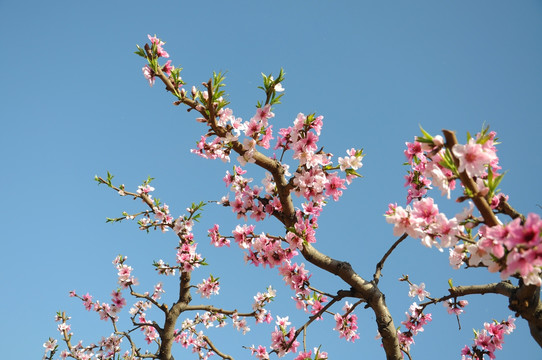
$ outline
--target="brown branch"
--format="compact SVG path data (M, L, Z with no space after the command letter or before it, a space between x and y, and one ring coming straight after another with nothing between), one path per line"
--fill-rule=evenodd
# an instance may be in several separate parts
M213 305L187 305L184 310L185 311L207 311L213 313L228 315L232 315L236 313L237 313L238 316L247 317L252 317L258 314L254 311L249 313L239 313L235 310L226 310L214 307Z
M515 293L511 296L509 306L511 310L516 312L516 316L520 316L527 320L529 324L530 333L537 343L542 347L542 303L540 300L540 287L533 285L525 285L521 279L520 281L519 287Z
M418 305L424 309L430 305L435 304L459 297L463 296L472 295L499 294L511 298L517 290L518 288L509 281L500 281L502 282L479 285L455 286L448 289L450 294L437 298L428 298L431 300Z
M178 318L188 305L192 299L190 292L191 284L190 286L191 272L181 272L180 281L179 298L177 302L172 305L170 310L165 312L165 320L163 329L161 333L162 342L160 346L160 360L172 360L171 351L175 336L175 326Z
M473 195L472 199L477 208L480 212L486 225L490 227L500 224L484 196L481 195L475 182L464 170L463 172L459 173L459 177L462 183ZM446 140L445 146L449 150L455 165L459 169L459 161L452 151L454 145L458 144L454 131L443 129L442 131Z
M408 236L405 232L388 250L376 266L376 268L375 272L373 276L373 281L377 284L378 284L384 264L386 260L389 256L400 243L408 237Z
M153 304L164 312L168 311L167 310L167 305L163 304L159 304L158 302L148 295L138 293L133 290L131 285L128 287L130 287L131 295L137 298L142 298L147 300Z
M214 344L212 343L208 337L204 335L203 338L204 340L209 346L216 354L224 359L234 360L234 358L229 355L225 354L218 350Z
M290 341L286 349L288 351L295 341L299 334L307 328L312 322L318 318L325 312L334 304L339 301L343 298L347 296L345 295L339 295L339 294L335 297L318 312L310 317L308 321L302 326L296 330L293 337Z
M520 213L516 210L502 197L501 196L499 204L497 208L499 211L509 216L513 219L515 219L519 217L521 220L523 224L526 220L525 216Z
M477 294L483 295L488 293L497 294L503 295L510 298L517 289L517 287L513 285L508 281L502 281L498 283L493 283L481 285L455 286L449 289L450 295L442 298L441 301L444 301L454 297Z
M354 271L352 267L349 263L340 261L333 259L328 256L323 254L310 244L305 244L301 252L304 258L312 264L337 276L351 286L353 291L367 302L367 306L371 308L375 314L375 318L386 356L388 360L395 359L402 360L402 356L393 319L385 302L384 294L379 289L375 283L367 281Z

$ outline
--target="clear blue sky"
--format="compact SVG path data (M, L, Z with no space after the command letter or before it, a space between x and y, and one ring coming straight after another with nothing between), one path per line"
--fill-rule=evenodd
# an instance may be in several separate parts
M105 218L119 216L123 210L138 210L140 205L94 184L93 175L111 172L131 190L149 175L155 177L156 196L166 202L178 217L191 202L218 199L227 193L221 178L233 165L199 159L188 151L204 130L192 114L171 105L172 99L160 85L150 88L141 74L142 59L133 54L136 44L144 45L150 33L163 38L174 64L184 66L183 77L189 85L206 81L214 70L226 72L231 105L237 115L249 120L260 97L260 74L286 70L284 103L275 109L274 128L287 127L299 112L324 114L324 130L319 144L340 157L350 147L365 148L363 179L354 183L339 202L328 205L320 220L318 248L335 258L349 261L362 276L371 277L376 262L395 240L382 215L390 201L405 205L403 144L417 136L419 124L434 135L444 128L455 129L462 140L466 131L477 132L484 122L496 130L502 142L498 155L507 174L501 187L515 207L523 213L540 212L542 88L542 2L538 1L240 1L27 1L0 1L0 31L4 34L0 88L1 141L3 158L2 249L0 253L3 320L1 341L3 358L35 359L42 357L44 340L58 334L52 317L59 308L73 316L74 341L95 342L112 330L68 295L68 291L89 292L106 303L116 284L116 274L111 262L118 253L127 254L144 292L159 280L151 268L152 260L174 258L175 238L170 234L139 232L134 224L105 224ZM280 296L270 309L275 316L290 314L298 327L306 317L293 309L289 291L275 272L243 265L240 249L211 249L206 233L216 220L226 232L238 223L229 209L209 206L195 232L210 266L194 272L197 281L211 274L222 279L222 290L214 302L225 307L247 309L256 293L272 283ZM389 259L381 285L397 325L411 303L407 286L396 279L407 273L415 283L424 282L433 296L445 295L448 277L457 285L478 284L498 280L483 270L450 270L446 255L410 239ZM432 309L434 321L416 338L412 353L415 359L458 359L462 345L472 343L472 328L480 329L484 322L509 316L504 297L486 296L471 299L458 331L456 320L439 305ZM338 339L330 319L309 331L309 347L321 345L333 359L384 358L371 311L359 309L360 338L354 345ZM244 337L229 327L213 334L217 345L241 360L249 355L241 346L270 342L269 329L252 326L253 332ZM519 319L517 332L508 337L499 358L540 358L541 351L529 335L525 321ZM331 276L314 272L313 286L332 293L340 288ZM452 216L462 207L436 195L440 207ZM258 231L279 231L271 221L256 226ZM175 295L175 281L164 281L167 294Z

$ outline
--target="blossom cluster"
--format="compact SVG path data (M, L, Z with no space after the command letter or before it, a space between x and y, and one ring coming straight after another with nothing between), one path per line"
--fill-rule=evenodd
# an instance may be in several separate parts
M203 280L201 284L197 284L197 288L196 293L200 293L201 297L207 298L211 298L209 297L214 294L218 294L220 288L218 278L215 279L212 275L208 278Z
M256 266L260 265L264 266L274 267L290 261L297 253L297 251L282 246L281 238L267 235L263 233L258 235L254 233L255 225L248 225L244 224L243 226L238 225L232 232L234 240L240 248L248 250L245 254L245 261L252 263ZM210 230L211 238L220 238L220 235L217 231L217 227Z
M261 197L263 188L258 186L251 187L250 184L253 180L252 178L246 178L242 176L247 173L242 167L234 166L233 173L227 172L223 179L226 185L231 187L234 193L235 198L232 202L225 198L222 203L231 207L233 212L237 214L237 218L247 219L246 215L250 213L250 217L256 221L264 220L268 216L273 215L275 211L281 212L282 206L277 195L267 194Z
M298 295L308 296L311 293L309 288L310 284L309 280L311 276L303 263L301 265L294 263L284 262L279 268L279 274L283 276L283 279L288 286Z
M406 319L400 323L406 327L406 331L400 331L400 329L397 330L398 339L401 347L408 352L411 345L415 342L413 337L424 330L423 326L432 320L431 314L424 314L421 307L415 301L409 308L409 312L406 312Z
M121 350L120 346L122 341L122 336L116 334L112 334L108 337L104 337L96 344L91 344L84 347L81 341L74 345L70 344L73 334L71 331L71 325L66 322L71 319L63 313L58 312L55 317L55 321L60 323L57 327L61 337L68 346L68 349L62 350L60 354L60 359L66 359L69 357L84 360L89 360L94 357L98 359L113 359L120 354ZM126 301L122 296L120 290L112 291L112 303L110 304L97 301L92 302L92 296L88 294L81 296L77 295L75 291L70 291L70 296L81 299L85 308L89 311L93 310L98 313L102 320L111 320L114 324L118 319L117 313L126 305ZM44 360L50 352L50 359L58 348L56 339L51 338L43 344L45 351Z
M100 341L96 344L92 344L84 347L81 341L74 345L68 350L61 350L59 358L63 360L69 358L84 360L89 360L93 358L100 359L114 359L118 356L120 358L122 337L114 334L107 337L102 337ZM69 341L73 334L69 333L70 329L70 325L66 325L66 321L70 318L57 313L57 321L61 321L58 328L65 341ZM44 360L49 352L54 353L58 348L57 340L51 338L43 344L45 351ZM124 358L128 355L125 353Z
M199 359L206 360L215 354L213 351L208 348L208 345L204 338L203 331L196 332L193 328L190 328L190 331L184 331L180 332L176 331L174 341L180 344L185 348L192 347L192 352L198 355ZM183 324L183 328L186 326Z
M81 299L86 310L89 311L95 311L99 315L101 320L110 320L114 322L118 321L118 314L122 308L126 305L126 301L122 294L119 290L114 290L111 294L111 303L101 303L97 300L92 302L92 296L88 293L82 296L77 295L75 291L70 291L70 297L77 297Z
M405 233L414 238L419 238L425 246L435 245L439 248L450 248L450 263L455 269L466 263L470 266L485 266L492 272L500 272L502 279L518 274L526 284L541 285L542 263L541 241L542 237L542 221L537 214L531 213L524 221L519 217L505 225L481 226L476 233L471 234L473 228L481 221L472 215L472 206L449 220L438 208L433 199L426 194L434 183L440 188L443 194L449 194L455 186L455 179L463 172L475 181L478 193L473 195L468 189L464 188L466 198L473 196L484 196L492 209L497 209L500 203L507 200L507 196L499 192L496 188L503 176L497 174L500 169L496 152L496 132L489 132L487 128L468 140L466 145L455 144L449 153L444 146L443 139L439 136L433 137L424 132L424 136L411 143L407 143L406 157L411 168L407 177L408 194L407 203L413 202L405 208L391 203L385 215L387 222L394 225L394 235L398 236ZM466 242L458 242L460 238L473 240ZM457 168L454 162L454 156L458 163ZM473 235L477 236L479 240L474 240Z
M407 205L414 199L419 199L427 194L427 190L432 189L433 183L441 190L442 194L450 198L450 191L455 188L455 179L459 173L464 172L470 177L478 180L478 185L481 185L479 191L483 192L487 187L487 181L489 174L496 174L499 168L495 144L496 132L489 132L486 128L474 138L469 138L467 145L455 144L452 149L453 154L460 164L457 168L451 156L444 147L444 140L440 135L433 137L422 130L425 136L417 138L413 143L406 143L405 155L411 168L406 177L405 186L408 186Z
M256 313L256 323L270 323L273 319L270 312L264 307L276 297L276 292L270 285L266 292L262 293L258 292L254 297L254 302L252 308Z
M495 321L492 323L484 323L484 329L479 332L475 332L475 337L474 344L470 347L466 345L461 352L461 360L482 360L486 359L485 354L491 359L495 359L495 351L502 349L502 345L504 342L504 335L512 333L515 328L515 318L510 316L508 319L499 323Z
M200 358L206 359L215 354L209 347L205 340L203 330L197 331L195 327L199 324L203 324L207 328L213 327L220 328L226 326L226 320L227 316L224 314L213 312L206 312L202 315L198 314L192 319L185 319L182 323L182 328L174 330L174 341L179 344L184 348L192 347L192 352L197 353Z
M314 291L311 293L310 284L309 280L311 276L303 263L300 265L296 263L286 262L279 267L279 274L282 274L284 282L296 293L292 298L296 303L296 307L305 311L313 315L317 314L324 308L324 304L328 301L327 297ZM322 319L321 313L317 318L318 320Z
M338 159L340 165L334 168L331 160L333 155L318 149L318 142L323 124L323 116L306 115L299 113L292 126L280 129L276 149L293 150L292 158L298 160L299 165L293 177L294 193L298 196L303 196L307 201L312 202L319 207L323 206L326 199L332 197L336 202L346 188L345 183L350 184L351 180L360 174L356 172L362 165L362 150L351 149L346 152L348 156ZM345 179L339 177L338 172L330 172L330 170L339 168L347 174Z
M327 360L328 356L327 352L322 351L321 352L319 348L314 348L313 351L304 352L300 352L296 358L293 359L295 360ZM312 353L314 350L314 358L312 357Z
M475 266L481 264L488 266L488 270L493 272L500 271L500 275L503 280L515 274L519 274L526 285L530 284L538 286L542 286L541 272L542 274L542 220L538 214L530 213L527 217L524 224L521 223L521 219L517 218L506 225L497 225L492 227L482 226L479 231L480 240L475 244L468 246L468 250L471 254L469 260L469 264Z
M449 299L448 301L443 302L443 305L446 309L449 314L454 314L458 316L464 312L463 308L468 305L468 301L466 300Z
M440 248L445 248L452 247L457 244L458 240L457 236L462 234L464 228L460 223L462 217L461 215L448 219L444 213L439 212L438 206L430 196L422 199L413 201L412 207L408 206L404 208L395 204L389 204L388 210L385 214L387 222L394 225L393 232L395 236L399 236L405 233L414 238L420 239L423 245L430 247L434 245Z
M131 274L133 269L133 268L123 263L127 260L126 256L119 255L112 261L118 271L117 276L118 274L118 282L122 289L128 288L131 285L138 285L138 280Z
M203 331L197 331L196 326L201 323L205 328L216 327L218 328L226 326L227 317L231 318L233 327L241 332L245 334L251 330L247 321L247 317L255 317L257 323L270 323L272 320L271 314L264 308L268 303L273 300L276 295L275 290L270 287L264 292L255 295L252 308L254 312L253 314L240 314L235 311L229 315L214 311L208 311L200 315L198 312L193 319L187 318L182 323L182 329L175 329L174 341L180 344L185 348L192 347L192 351L199 354L202 358L206 358L214 354L204 339L204 335ZM199 284L197 292L201 292L203 296L209 288L211 292L218 280L211 277Z
M151 42L151 46L148 50L153 54L154 58L149 60L149 64L145 65L142 69L143 74L151 87L154 85L158 69L158 65L156 59L161 58L169 58L169 54L163 48L164 42L155 36L148 35L148 37ZM171 60L168 60L160 69L162 72L168 75L177 88L185 84L179 76L180 69L175 69L175 67L171 65ZM138 47L136 54L145 57L147 57L144 50Z
M337 312L334 316L336 323L334 330L338 331L340 335L340 338L344 338L348 341L354 342L355 340L359 338L359 334L357 332L358 327L357 322L357 315L353 314L352 311L353 310L352 305L345 301L345 305L342 310L346 312L342 315Z
M295 338L295 327L288 328L290 324L288 316L284 317L285 318L277 317L275 331L272 332L271 337L271 343L270 347L277 353L278 357L281 357L288 353L292 352L293 353L297 352L297 347L299 346L299 342Z

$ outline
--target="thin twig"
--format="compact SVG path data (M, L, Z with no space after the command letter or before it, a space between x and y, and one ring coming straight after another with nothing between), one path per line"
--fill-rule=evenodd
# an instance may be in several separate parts
M214 344L212 343L208 337L204 335L203 338L204 340L209 346L216 354L224 359L234 360L234 358L232 356L225 354L218 350Z
M407 233L404 233L399 239L395 241L395 242L385 254L376 266L375 274L373 276L373 280L375 284L378 284L384 264L386 260L400 243L408 237Z

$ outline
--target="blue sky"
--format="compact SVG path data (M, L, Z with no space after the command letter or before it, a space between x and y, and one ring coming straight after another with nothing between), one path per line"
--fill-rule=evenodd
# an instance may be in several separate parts
M1 144L4 161L3 171L2 244L0 277L4 324L0 340L5 358L41 358L45 339L57 335L53 316L60 308L71 314L74 337L88 344L110 334L112 330L67 294L71 289L107 302L117 283L111 260L119 253L126 255L146 291L159 280L151 268L152 260L174 258L175 239L169 234L139 232L134 224L105 224L105 218L120 216L121 212L140 209L139 204L96 185L92 177L110 172L131 190L149 176L155 177L156 196L166 202L177 216L192 202L218 199L227 193L221 178L234 165L202 160L188 152L204 130L192 114L171 105L172 99L160 85L150 88L141 73L142 59L133 54L136 44L144 45L150 33L164 39L174 64L184 67L183 78L190 85L206 81L214 71L227 71L227 90L235 114L249 120L261 95L261 73L277 73L282 66L286 73L284 104L275 108L274 128L287 127L299 112L324 115L324 129L319 144L339 157L350 147L365 148L363 178L352 185L338 203L329 203L319 222L317 247L334 258L349 261L362 276L371 277L376 262L395 240L382 215L390 202L405 203L403 145L419 134L419 124L434 135L444 128L456 130L460 139L488 123L502 141L498 154L507 173L501 187L521 213L540 212L542 85L542 3L538 1L339 1L166 1L159 3L120 0L116 1L0 1L0 28L4 37L0 89ZM222 290L214 302L225 307L249 308L254 294L272 283L280 296L270 309L274 315L290 315L295 325L303 324L304 314L294 311L290 293L276 273L244 265L240 249L215 249L208 246L207 230L217 221L223 230L233 229L238 222L228 208L208 206L194 232L210 265L194 273L195 280L212 274L222 279ZM381 286L398 325L411 302L407 286L396 279L406 273L416 283L424 282L433 296L445 295L448 277L458 285L478 284L499 280L483 270L451 270L446 255L409 239L393 254L385 268ZM431 310L434 320L415 340L413 358L457 359L464 344L472 344L472 328L481 329L484 322L509 316L504 297L486 295L471 299L458 331L457 322L438 305ZM372 313L359 309L360 339L353 344L339 340L330 318L309 331L308 346L322 346L334 358L383 358ZM237 358L249 357L243 346L270 343L269 328L252 326L253 331L244 337L229 327L213 334L217 345ZM532 358L541 354L522 319L516 332L508 337L498 358L509 359L520 354ZM315 271L312 280L314 286L332 293L342 286L333 277ZM441 210L452 216L463 207L436 195ZM258 231L281 231L272 221L256 225ZM175 281L163 278L167 295L175 294ZM259 182L260 171L251 175Z

